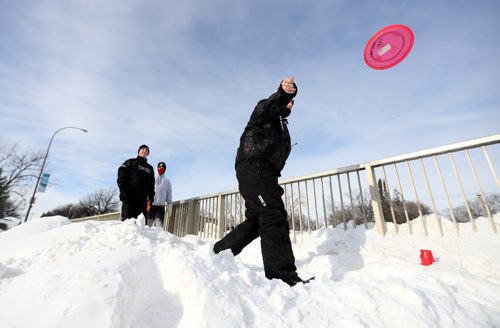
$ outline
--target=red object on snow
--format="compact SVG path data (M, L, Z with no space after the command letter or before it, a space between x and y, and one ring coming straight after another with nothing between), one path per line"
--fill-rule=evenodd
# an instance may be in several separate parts
M434 263L434 258L431 250L420 250L420 254L421 264L426 266L430 265Z
M375 33L365 46L364 54L364 58L367 65L374 69L380 70L390 68L400 63L411 51L414 41L414 36L412 31L409 27L399 24L388 26Z

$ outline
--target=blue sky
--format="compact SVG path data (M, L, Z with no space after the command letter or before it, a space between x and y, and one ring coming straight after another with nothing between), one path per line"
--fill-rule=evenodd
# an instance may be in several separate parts
M295 146L282 176L287 178L383 158L499 133L500 111L500 27L500 1L207 1L193 0L175 1L76 1L21 1L3 1L0 16L0 137L24 149L45 150L53 132L66 125L89 129L88 133L68 129L57 135L52 146L46 171L51 173L51 185L40 195L32 211L35 215L59 205L72 202L99 188L115 187L117 167L127 158L135 157L139 144L148 144L151 150L149 162L166 161L176 200L235 188L234 159L239 137L256 102L274 92L283 77L295 75L299 90L289 126ZM403 62L391 69L380 71L369 68L363 61L364 45L376 31L391 24L406 24L416 35L413 50Z

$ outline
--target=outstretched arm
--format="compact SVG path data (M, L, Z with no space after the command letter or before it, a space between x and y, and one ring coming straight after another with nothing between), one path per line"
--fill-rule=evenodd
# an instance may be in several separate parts
M250 120L253 121L261 119L271 118L275 117L282 116L286 113L287 109L286 107L291 100L296 96L297 92L297 86L295 82L295 78L291 76L282 81L276 93L272 94L269 98L260 101L255 108Z

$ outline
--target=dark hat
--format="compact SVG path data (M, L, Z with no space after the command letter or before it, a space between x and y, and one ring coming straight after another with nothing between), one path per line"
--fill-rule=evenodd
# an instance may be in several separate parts
M146 148L148 151L149 154L149 147L146 145L141 145L138 150L137 152L139 152L141 149Z
M166 168L166 164L163 162L159 162L157 166L158 168L161 167Z

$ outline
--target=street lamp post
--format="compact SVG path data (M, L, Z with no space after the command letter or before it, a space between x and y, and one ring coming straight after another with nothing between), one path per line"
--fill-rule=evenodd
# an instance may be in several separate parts
M87 132L89 132L85 129L80 128L76 127L72 127L68 126L69 127L64 127L59 129L55 131L51 138L45 154L45 155L36 183L33 193L32 197L30 199L29 205L25 218L23 222L27 221L32 207L35 200L35 195L37 191L39 184L46 162L52 142L56 134L61 131L65 129L75 129L80 130L86 133Z

